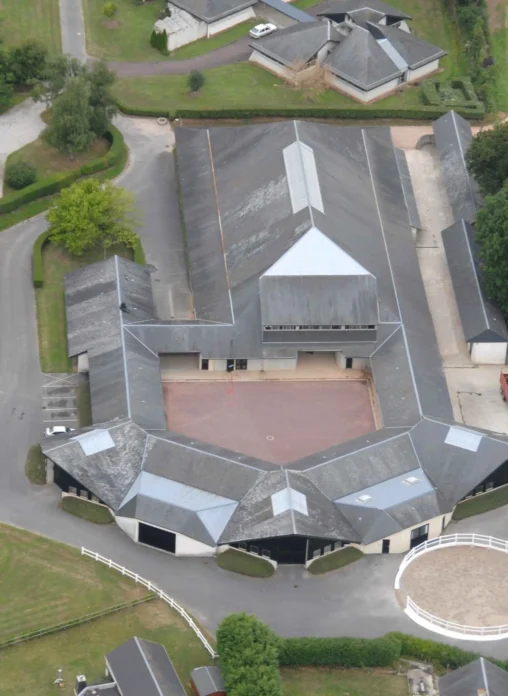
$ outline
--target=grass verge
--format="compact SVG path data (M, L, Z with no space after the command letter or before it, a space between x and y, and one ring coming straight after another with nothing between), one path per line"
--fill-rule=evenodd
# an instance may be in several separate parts
M39 444L35 444L29 449L25 466L25 472L27 477L32 484L42 485L46 483L46 473L45 458Z
M70 372L72 368L71 361L67 353L67 338L64 293L64 277L67 273L92 263L117 254L126 258L132 259L132 252L121 245L114 246L107 250L95 249L78 257L71 256L61 247L48 243L43 250L44 287L36 289L36 303L40 362L42 371L47 373Z
M59 504L61 510L95 524L109 524L113 522L113 517L110 512L106 507L97 504L74 496L64 496Z
M91 406L90 387L88 380L87 381L79 385L76 390L76 405L78 416L79 427L81 428L93 425Z
M234 549L230 549L217 555L216 561L218 566L223 569L243 575L255 577L266 578L270 577L274 574L275 570L272 564L265 560L257 556Z
M356 548L351 546L346 548L335 551L319 558L312 562L308 568L309 573L316 575L324 574L330 571L335 570L350 564L358 560L363 557L363 553Z
M491 47L491 52L495 62L496 76L496 102L498 110L505 113L508 112L508 30L506 13L507 11L507 6L506 2L500 2L496 9L497 17L494 23L497 27L491 33L490 41Z
M58 691L63 696L72 696L76 674L86 674L89 684L99 682L104 676L104 656L127 640L134 636L162 643L165 647L179 675L189 694L189 673L195 667L212 664L211 659L193 632L182 619L161 600L153 600L74 628L30 641L24 645L10 648L2 653L2 668L0 672L0 693L4 696L16 696L20 694L36 694L40 696L52 696L55 692L54 681L58 668L62 668L66 686ZM114 571L104 568L107 573L114 575Z
M282 696L342 696L346 695L351 696L407 696L407 679L403 676L398 676L384 673L379 670L347 670L324 668L282 668L281 672L282 682Z
M257 19L241 23L210 38L203 38L181 47L170 53L169 59L179 60L193 58L208 53L221 47L248 36L248 31L261 21L258 17Z
M0 37L7 46L16 45L30 39L35 39L45 44L50 52L57 53L61 51L61 41L59 7L59 0L3 0L0 4Z
M482 494L464 501L458 504L455 509L452 518L455 520L460 520L498 508L508 504L508 485L488 493Z

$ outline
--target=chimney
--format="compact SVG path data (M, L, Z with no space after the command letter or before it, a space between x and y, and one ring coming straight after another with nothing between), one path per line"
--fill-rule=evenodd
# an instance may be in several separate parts
M86 675L78 675L76 678L76 684L75 693L77 696L86 689L87 685Z

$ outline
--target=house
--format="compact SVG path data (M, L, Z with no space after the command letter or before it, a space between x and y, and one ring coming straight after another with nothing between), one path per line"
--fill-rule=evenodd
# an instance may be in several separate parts
M440 58L446 55L444 51L411 33L408 24L411 17L377 0L340 0L323 5L316 21L287 28L252 43L253 52L249 60L292 82L297 81L297 74L315 64L323 66L328 85L362 102L371 102L395 91L402 85L419 80L438 70Z
M226 695L224 682L219 668L215 666L206 666L192 670L191 675L191 688L196 696L224 696Z
M97 497L112 510L117 523L132 540L178 555L212 555L224 545L264 551L279 563L303 563L314 556L353 543L365 553L401 553L427 539L439 536L450 520L455 505L465 497L508 483L508 438L455 423L412 233L419 225L411 180L386 128L341 127L310 122L290 121L237 127L179 128L174 133L194 318L162 321L155 313L149 269L116 257L76 270L64 279L69 356L88 355L93 427L43 440L48 480ZM361 435L279 462L234 446L168 429L160 374L182 365L205 381L210 373L250 372L251 382L274 372L291 376L303 361L326 359L339 371L352 369L368 376L380 421Z
M440 696L505 696L508 692L508 673L485 658L482 657L439 678L439 690Z

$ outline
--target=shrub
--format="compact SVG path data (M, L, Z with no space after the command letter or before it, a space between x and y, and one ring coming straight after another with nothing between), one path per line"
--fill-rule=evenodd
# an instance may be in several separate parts
M281 666L334 666L348 668L381 667L390 665L400 656L401 648L400 642L395 637L386 637L371 639L366 639L341 637L342 638L280 638L279 661Z
M167 32L164 30L160 32L154 29L151 36L150 41L151 46L162 53L167 55L168 52L167 47L168 40L167 36Z
M204 74L197 70L193 70L188 77L187 84L190 91L194 93L199 91L205 82Z
M33 285L37 288L43 287L44 281L44 275L42 253L45 246L49 241L50 231L47 230L38 236L33 246L32 262L33 278Z
M480 655L476 653L463 650L457 647L431 640L419 638L414 636L397 632L386 634L385 638L391 638L399 641L401 648L401 657L419 659L428 662L437 663L444 667L448 667L455 669L476 660Z
M217 631L217 646L221 664L221 669L228 696L280 696L281 687L278 657L278 648L279 640L270 628L258 620L255 616L244 613L238 613L226 617L221 623Z
M35 167L27 161L18 161L7 165L5 176L5 182L10 187L17 190L23 189L32 184L36 181L37 175Z
M103 7L103 13L106 17L110 18L114 16L116 14L117 10L117 5L113 2L107 2Z

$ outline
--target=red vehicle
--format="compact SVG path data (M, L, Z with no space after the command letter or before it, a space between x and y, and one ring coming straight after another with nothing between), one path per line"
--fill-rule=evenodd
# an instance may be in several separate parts
M501 395L504 401L507 401L508 397L508 373L501 372L500 377L500 389Z

